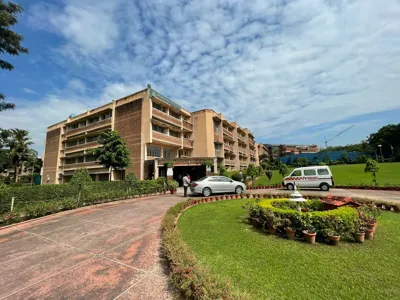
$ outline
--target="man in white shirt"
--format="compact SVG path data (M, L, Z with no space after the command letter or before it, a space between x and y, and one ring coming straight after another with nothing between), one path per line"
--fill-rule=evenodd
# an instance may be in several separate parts
M187 197L187 190L190 184L190 181L188 177L188 174L186 174L182 179L184 191L184 197Z

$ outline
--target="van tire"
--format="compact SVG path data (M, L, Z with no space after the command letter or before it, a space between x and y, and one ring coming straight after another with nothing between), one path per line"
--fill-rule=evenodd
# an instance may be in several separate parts
M320 190L323 191L329 191L330 187L327 183L321 183L320 186Z
M288 183L286 186L288 190L294 190L294 185L292 183Z

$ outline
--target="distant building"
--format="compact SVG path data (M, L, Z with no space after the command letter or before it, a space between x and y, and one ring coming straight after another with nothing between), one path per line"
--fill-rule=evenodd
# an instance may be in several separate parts
M318 146L316 145L306 145L286 144L264 144L264 145L268 150L269 155L272 157L282 157L287 156L292 154L313 153L318 153L319 151Z

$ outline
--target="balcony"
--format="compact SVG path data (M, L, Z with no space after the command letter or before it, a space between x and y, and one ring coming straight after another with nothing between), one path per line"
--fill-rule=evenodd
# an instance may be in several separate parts
M235 161L233 160L231 160L225 159L225 165L229 165L234 166L235 165Z
M223 158L223 155L222 150L218 149L215 149L215 156L219 158Z
M111 118L107 118L107 119L97 122L78 128L70 130L67 131L65 135L68 139L68 137L77 135L83 133L96 130L104 127L111 126Z
M255 151L250 151L250 156L255 157L256 157L256 155Z
M183 123L183 129L187 131L193 131L193 124L191 124L191 123L184 120Z
M155 108L152 108L152 113L154 118L155 117L165 122L167 122L181 128L182 126L182 122L181 120L174 117Z
M193 141L189 139L184 139L183 142L183 146L186 148L193 148Z
M63 169L65 171L70 170L74 170L80 168L104 168L104 166L100 165L98 162L94 161L92 162L87 162L72 164L64 164Z
M227 151L234 152L234 147L230 145L226 144L224 144L224 149Z
M246 144L246 140L245 137L238 135L238 140L243 143Z
M153 139L155 139L164 143L170 144L181 147L182 145L182 143L181 138L174 137L169 135L165 134L155 131L152 132Z
M219 143L222 144L223 142L223 137L221 133L219 132L214 132L214 141L215 143Z
M77 145L69 147L66 147L64 151L65 154L68 153L85 150L90 148L94 148L98 146L99 144L98 145L97 141L93 141L93 142L82 144Z
M233 132L232 132L225 128L223 128L223 134L230 138L231 139L233 139Z
M246 161L240 161L240 166L247 167L248 166L248 162Z

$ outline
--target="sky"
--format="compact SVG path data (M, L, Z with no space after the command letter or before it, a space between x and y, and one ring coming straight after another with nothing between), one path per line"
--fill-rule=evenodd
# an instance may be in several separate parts
M227 118L252 131L258 143L323 144L324 138L329 139L350 126L354 127L331 141L328 145L340 145L359 142L384 125L400 122L400 0L385 0L385 6L380 1L366 0L268 0L241 1L237 0L151 0L143 1L121 0L52 0L45 1L13 0L23 6L25 10L14 29L24 37L23 46L29 48L29 54L15 57L0 55L16 67L12 72L0 70L0 90L17 106L16 111L0 112L0 128L20 128L29 130L39 154L43 151L46 127L65 119L71 114L77 114L145 88L148 83L156 90L191 111L207 108L223 113Z

